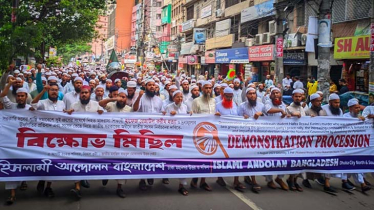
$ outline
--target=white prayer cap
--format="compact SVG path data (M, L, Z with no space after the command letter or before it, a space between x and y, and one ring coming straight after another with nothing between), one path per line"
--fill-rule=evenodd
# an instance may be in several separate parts
M178 90L174 92L173 92L172 96L174 99L174 96L178 93L182 93L182 91Z
M251 87L246 89L246 93L248 93L250 91L256 91L256 89Z
M119 82L117 81L122 81L118 78L116 80L115 78L115 83Z
M100 85L99 85L94 89L96 90L100 88L102 88L104 91L104 86Z
M56 76L58 75L54 72L52 72L51 75Z
M178 89L176 85L171 85L169 88L169 90L174 89Z
M79 81L83 82L83 79L81 77L77 77L74 79L74 83L75 81Z
M292 93L292 95L297 93L300 94L304 94L304 91L301 89L295 89Z
M341 98L336 94L334 93L329 96L329 101L334 100L338 100Z
M15 70L14 73L15 74L19 74L21 72L19 70Z
M196 85L192 85L194 86L191 86L191 91L196 88L200 88Z
M16 81L23 81L22 78L18 77L17 76Z
M127 94L126 93L126 91L122 88L121 87L118 91L118 94L123 93Z
M270 89L275 88L275 87L276 86L272 85L269 87Z
M50 76L51 74L51 72L46 72L45 74L46 76Z
M204 80L200 80L196 83L200 84L198 83L203 84L204 82Z
M277 91L281 92L279 88L275 87L271 89L271 94L273 91Z
M311 95L310 98L311 101L321 97L318 93L315 93Z
M318 91L315 93L322 95L323 95L323 92L322 91Z
M192 83L196 83L196 79L192 79L191 82Z
M21 77L19 76L25 76L23 75L25 74L21 73L17 76Z
M224 90L224 94L227 94L225 93L229 94L233 94L233 89L229 87L226 87Z
M57 80L55 81L59 80L54 76L50 76L48 79L48 81L53 80Z
M134 88L136 88L136 82L134 81L130 81L128 82L127 83L127 87Z
M105 74L101 74L99 78L105 77Z
M221 83L220 86L221 88L225 88L228 87L228 84L224 83Z
M349 107L359 104L359 101L355 98L353 98L349 100L348 103L348 107Z
M234 78L234 84L236 82L240 83L240 79L236 78L235 80Z
M96 73L95 72L91 72L90 75L96 75Z
M202 83L203 88L205 85L212 85L211 82L207 81L206 81Z
M163 84L165 84L165 86L171 83L170 81L167 81Z
M183 79L182 84L188 83L186 84L189 84L188 80L184 80Z
M78 77L78 74L76 73L74 73L70 76L74 77Z
M16 92L17 93L28 93L27 89L25 88L18 88Z
M150 80L145 81L146 86L147 84L147 83L151 82L155 83L156 82L152 79L148 79Z
M42 77L42 79L41 77L42 81L47 81L46 77Z
M222 86L220 84L216 83L215 82L214 88L220 87L219 88Z
M111 82L112 84L112 80L110 79L106 79L106 82Z
M157 83L154 84L159 87L161 86Z

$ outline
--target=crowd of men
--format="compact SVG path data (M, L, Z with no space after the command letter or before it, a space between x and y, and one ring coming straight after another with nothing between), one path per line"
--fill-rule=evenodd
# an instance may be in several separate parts
M39 64L36 69L26 70L16 70L12 65L2 77L0 83L0 109L19 109L56 111L71 114L75 112L90 112L98 114L105 112L121 112L125 114L129 112L158 113L166 115L193 114L210 114L218 116L230 115L241 116L246 119L251 118L258 119L265 115L274 118L295 117L299 118L304 116L317 117L322 116L356 118L363 120L367 118L374 118L374 97L370 96L370 105L365 108L361 114L361 107L357 99L351 99L348 103L349 112L345 113L341 109L339 95L334 93L329 96L328 104L322 105L323 93L319 91L308 95L301 83L296 79L291 87L290 78L285 78L279 88L275 87L272 80L268 77L264 83L250 83L250 78L245 79L241 76L231 81L200 76L188 75L179 69L174 77L166 72L160 73L145 70L139 71L135 69L127 70L128 77L118 78L113 81L107 77L105 69L84 67L44 68ZM336 193L335 189L330 186L330 177L339 177L342 181L342 188L349 191L355 189L355 185L360 186L363 192L370 190L372 185L365 179L365 174L328 174L304 173L291 175L283 181L284 175L280 174L275 177L266 175L267 188L277 189L277 184L284 190L292 190L302 192L303 188L298 183L298 178L302 179L302 185L308 188L312 187L309 180L313 180L322 185L325 192ZM6 188L11 193L6 203L11 204L16 200L16 189L27 190L27 182L6 182ZM37 185L37 191L48 197L54 197L52 182L39 181ZM190 187L195 188L199 187L208 191L213 190L203 177L190 179ZM71 192L76 198L81 199L81 186L89 188L89 182L82 180L77 180ZM243 181L250 186L252 191L257 193L261 192L261 187L257 182L255 176L246 176ZM123 199L126 195L122 188L127 180L117 180L116 194ZM178 190L182 195L188 195L187 179L180 179ZM293 102L287 106L282 100L283 91L291 91ZM147 185L153 185L154 179L142 179L139 183L140 190L147 190ZM234 177L233 187L240 192L247 188L241 183L239 177ZM222 177L218 177L216 182L222 186L227 185ZM169 184L169 179L162 179L162 183ZM103 185L107 184L109 180L102 180ZM354 181L349 181L350 176Z

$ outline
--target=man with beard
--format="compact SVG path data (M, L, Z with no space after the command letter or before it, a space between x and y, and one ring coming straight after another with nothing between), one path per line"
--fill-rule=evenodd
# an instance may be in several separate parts
M49 85L45 85L43 89L33 100L31 104L34 109L37 110L57 111L61 111L62 112L64 110L65 106L64 102L60 100L58 100L58 96L59 88L57 84L53 84ZM37 190L41 195L44 191L44 195L50 198L54 197L54 193L51 187L52 183L51 181L47 182L47 186L48 187L44 188L45 184L45 181L39 181L37 185ZM48 99L40 100L45 93L46 91L48 94Z
M220 96L220 91L221 85L217 83L216 83L213 88L214 93L214 97L216 97Z
M16 103L10 101L7 95L11 86L15 81L15 79L14 78L10 78L8 83L5 87L3 91L0 95L0 101L5 109L24 109L28 110L31 109L32 111L32 107L26 103L27 97L27 90L24 88L18 88L16 92ZM5 182L5 188L6 190L10 190L10 196L5 203L9 205L13 204L16 199L16 190L19 184L21 184L21 190L23 190L27 189L27 185L26 182L11 181L9 182Z
M194 85L191 88L190 94L191 92L191 96L187 101L183 102L186 104L188 112L190 113L192 110L192 104L194 100L195 99L199 97L200 95L199 89L198 86Z
M303 116L306 116L305 111L305 109L303 107L303 99L304 91L300 89L297 89L292 92L292 96L293 102L287 108L287 112L290 116L294 116L299 118ZM288 179L287 178L287 182L289 189L293 191L296 190L300 192L304 191L303 190L299 184L297 182L297 175L290 175ZM301 176L304 181L305 179L305 173L303 173L299 175Z
M129 81L127 84L127 89L125 90L127 94L127 98L126 103L128 106L132 107L139 94L138 90L137 92L136 89L136 82L134 81Z
M8 91L6 96L11 102L16 103L17 94L17 90L21 88L25 89L27 92L27 96L26 103L29 104L31 103L32 99L31 95L29 94L27 89L23 88L23 85L24 81L20 78L16 78L11 76L7 76L10 78L8 78L9 80L7 85L11 85L11 91Z
M163 89L160 94L163 95L164 95L165 99L168 99L169 97L169 87L171 86L171 82L170 81L166 81Z
M186 101L191 97L190 89L189 88L189 84L188 80L183 80L182 82L182 86L183 100Z
M248 87L246 91L246 95L247 101L241 104L238 108L238 116L243 116L246 120L250 117L252 117L257 120L260 116L264 116L265 111L265 107L263 103L257 101L257 96L256 89L252 87ZM248 176L244 176L244 181L248 184L252 186L252 191L256 193L260 193L261 189L260 185L257 184L255 176L251 176L251 178Z
M263 84L261 82L259 85L258 83L257 97L261 99L261 102L265 94L265 89Z
M220 86L220 95L214 98L216 103L217 103L223 100L224 89L228 87L227 83L221 83Z
M216 109L215 107L216 103L212 93L212 85L210 82L206 81L202 86L202 95L199 97L193 100L192 105L192 112L196 114L215 114ZM200 188L202 188L208 191L212 191L211 187L206 183L205 178L201 178L200 184ZM193 178L191 181L191 187L196 188L197 186L198 178Z
M118 78L114 80L116 81L114 82L117 87L120 88L122 87L122 83L121 79Z
M105 74L101 74L99 78L101 83L101 85L105 86L107 78Z
M91 100L98 102L102 100L103 100L104 96L104 87L100 85L99 85L95 88L94 93L91 94Z
M91 87L91 95L93 93L96 87L96 81L93 79L92 78L89 82L89 86Z
M348 101L349 112L344 114L343 117L349 118L353 118L358 119L364 121L366 117L360 116L360 106L359 101L355 98L353 98ZM355 182L360 184L361 186L361 191L364 192L371 190L371 187L366 184L369 182L367 182L363 173L355 173L353 174L349 174L349 176L353 175ZM342 174L342 180L343 178L347 178L349 177L345 177L345 174Z
M160 97L156 96L155 89L156 84L154 80L150 79L145 82L145 94L144 96L144 91L140 91L138 96L133 106L133 111L136 112L136 111L146 113L161 113L161 111L163 103ZM139 183L139 188L142 190L146 190L147 188L144 178ZM154 180L152 179L148 179L147 181L149 185L153 185Z
M241 83L240 79L236 78L235 80L234 78L234 84L233 82L234 87L232 88L234 88L233 92L234 96L233 94L233 100L238 107L242 102L242 96L241 98L242 93L242 90L240 88L240 81Z
M87 86L83 86L79 87L79 98L76 102L71 104L70 109L64 109L63 111L66 113L71 114L74 112L96 112L102 115L103 111L98 102L91 100L90 99L91 92L90 91L90 87L86 85ZM70 190L76 197L78 199L82 198L81 197L81 193L80 189L82 183L83 188L84 187L89 188L90 184L86 181L84 180L82 181L75 181L75 188ZM80 78L76 80L82 82L82 78L78 77Z
M343 116L343 112L340 108L340 96L334 93L329 96L329 104L327 104L321 107L326 111L327 116L332 116L341 117Z
M75 77L73 85L74 85L74 91L68 93L64 96L63 101L65 104L65 109L68 110L70 109L71 105L79 100L79 96L81 91L81 88L83 84L83 79L79 77Z
M281 92L279 88L275 87L271 89L270 96L270 100L266 102L265 107L266 114L269 116L278 117L285 118L283 117L287 116L286 110L286 106L282 101L282 96ZM287 191L289 189L287 185L283 182L282 177L283 179L283 175L278 175L275 181L279 184L282 189ZM272 189L276 189L276 186L273 180L273 176L271 175L266 175L267 186Z
M228 87L226 87L223 92L223 99L222 101L217 103L216 106L216 116L233 115L235 116L239 114L237 114L237 106L233 99L234 97L234 92L232 88ZM239 181L239 177L235 176L237 177L234 177L234 188L242 193L245 188ZM224 186L226 186L226 184L222 177L218 177L217 181L216 181L219 185Z
M125 90L121 89L120 89L117 97L109 98L99 101L99 105L109 112L119 112L123 113L125 112L127 113L132 111L131 107L126 105L126 102L127 98ZM126 182L127 181L122 179L120 180L116 180L117 182L117 188L116 193L119 197L123 198L127 197L123 190L122 187ZM108 182L108 180L102 180L102 185L106 186Z
M104 97L108 97L110 93L110 88L111 88L113 84L111 79L106 79L105 88L104 93Z
M63 93L65 96L68 93L73 92L75 88L74 89L74 84L75 78L78 78L78 74L74 73L71 76L71 81L65 85ZM83 85L83 81L82 79L82 83Z
M163 99L162 112L166 111L165 110L166 106L172 103L173 103L173 101L172 96L174 92L178 90L177 86L176 85L172 85L167 89L169 89L168 94L168 99L167 97L164 101Z
M67 86L68 83L68 74L67 73L63 73L61 79L60 85L64 88L66 84Z

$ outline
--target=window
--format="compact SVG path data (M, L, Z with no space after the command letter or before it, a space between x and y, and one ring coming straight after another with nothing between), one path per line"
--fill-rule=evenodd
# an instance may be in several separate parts
M161 14L156 14L156 19L161 19Z
M156 2L156 7L161 7L161 2Z
M227 8L237 4L241 2L241 0L225 0L225 7Z
M299 4L298 3L296 12L297 14L297 26L304 26L305 24L305 6L304 2Z
M371 4L372 0L359 0L361 1L354 0L356 1L348 0L334 0L332 8L332 22L335 23L343 22L361 19L368 18L370 18L372 8Z
M217 10L221 8L221 0L217 0L216 3L216 8Z
M157 32L161 31L161 26L156 26L156 30Z
M191 6L187 8L187 20L194 19L194 6Z
M200 8L198 5L196 8L196 19L200 18Z

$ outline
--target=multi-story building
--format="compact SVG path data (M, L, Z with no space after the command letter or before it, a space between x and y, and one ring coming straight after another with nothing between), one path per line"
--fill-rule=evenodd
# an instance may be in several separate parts
M92 51L96 61L104 54L104 50L105 40L107 39L108 21L108 17L106 16L99 16L99 18L96 24L95 30L98 32L98 37L93 40L92 41L90 45L91 45L91 51Z
M162 30L162 35L160 45L160 52L162 53L162 57L164 61L172 62L173 59L169 59L168 47L170 43L171 29L171 10L172 6L171 4L171 0L165 0L163 1L161 18Z

